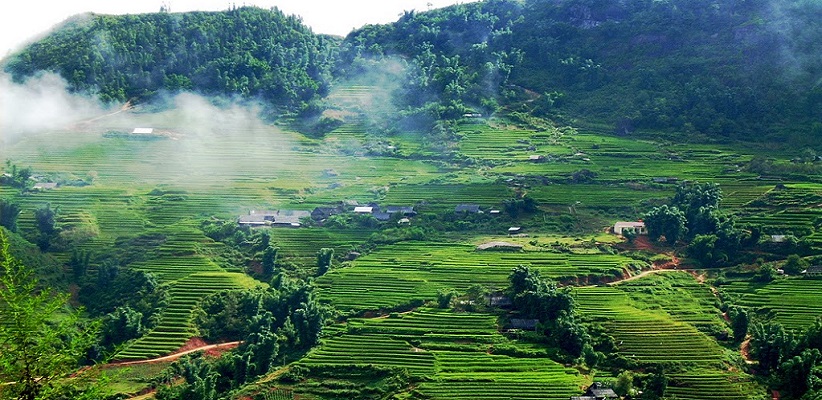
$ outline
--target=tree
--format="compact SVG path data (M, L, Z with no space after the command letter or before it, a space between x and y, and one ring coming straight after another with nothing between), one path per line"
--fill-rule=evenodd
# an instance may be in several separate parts
M446 309L450 307L452 302L454 298L458 296L458 293L453 289L440 289L437 293L437 302L438 308Z
M268 245L264 251L262 257L262 270L263 274L267 276L271 276L274 272L275 267L278 253L278 248ZM266 235L262 237L267 237Z
M0 231L0 309L5 310L0 317L0 375L4 381L14 381L12 385L0 386L0 392L22 400L34 400L60 390L62 380L78 367L79 363L96 339L98 330L96 324L80 324L80 310L68 310L68 294L55 294L50 288L38 288L38 282L29 268L21 264L11 256L7 237Z
M728 314L730 319L733 332L734 341L739 342L743 341L748 332L749 322L749 315L747 309L737 306L731 306L728 310Z
M9 200L4 199L0 199L0 226L4 227L11 232L17 232L17 220L20 213L20 208L18 204Z
M50 246L51 240L57 232L56 219L57 215L59 212L59 207L52 209L49 202L34 211L36 225L40 234L37 240L37 243L41 250L46 251Z
M324 275L329 269L331 265L334 252L334 248L322 248L317 254L317 266L318 270L317 275L320 276Z
M665 236L667 242L672 245L685 235L687 231L685 214L676 207L670 207L666 204L655 208L645 216L644 220L648 230L649 237L653 240L659 240L661 236Z
M799 274L809 266L809 263L796 254L791 254L786 260L782 268L786 274L795 275Z

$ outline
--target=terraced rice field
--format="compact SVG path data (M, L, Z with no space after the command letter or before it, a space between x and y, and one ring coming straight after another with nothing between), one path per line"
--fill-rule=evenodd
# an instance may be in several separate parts
M819 300L819 296L822 291L822 279L812 279L791 278L777 280L766 284L747 282L735 282L721 286L721 290L738 298L738 303L751 309L790 329L800 329L807 328L818 318L822 317L822 304Z
M299 363L304 366L365 365L406 369L415 380L424 379L411 393L411 398L450 399L490 399L494 398L531 399L541 398L559 399L580 393L584 380L575 370L566 368L546 358L521 358L493 354L493 345L509 342L497 332L496 317L490 315L458 313L447 310L422 308L413 312L380 319L351 319L345 331L326 340ZM301 392L298 385L294 393Z
M710 300L703 294L708 288L700 288L689 275L683 272L667 272L672 276L651 276L620 285L607 287L581 287L574 291L581 312L589 322L603 325L616 341L619 355L642 365L681 363L688 366L688 373L671 373L667 395L690 399L747 398L753 385L743 377L728 372L727 357L724 349L698 328L718 324L716 310L711 311ZM649 303L649 296L660 300Z
M463 291L473 284L481 284L502 289L507 286L507 278L513 268L519 265L527 265L540 271L543 276L559 280L574 280L602 276L617 276L622 274L626 264L633 260L623 256L603 254L564 254L535 251L510 253L476 251L475 246L443 243L410 242L385 246L353 262L350 267L333 270L317 280L320 298L328 301L340 310L352 312L380 309L391 309L417 301L433 300L438 289L451 288Z

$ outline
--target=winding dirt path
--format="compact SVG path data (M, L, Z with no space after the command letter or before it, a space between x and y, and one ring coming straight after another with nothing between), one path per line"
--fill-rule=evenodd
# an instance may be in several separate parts
M110 366L124 366L146 364L158 363L171 361L175 361L185 355L201 351L218 350L223 351L235 348L243 342L239 341L231 342L208 345L205 345L189 349L165 356L157 358L144 360L121 362L116 362L108 364Z

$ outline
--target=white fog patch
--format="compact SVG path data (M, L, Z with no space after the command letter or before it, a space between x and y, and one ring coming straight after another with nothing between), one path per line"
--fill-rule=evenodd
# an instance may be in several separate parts
M70 93L67 88L67 82L58 75L53 73L46 73L30 78L20 84L13 82L8 74L0 74L0 141L11 142L18 140L21 136L45 131L66 128L76 123L105 113L107 108L94 98Z

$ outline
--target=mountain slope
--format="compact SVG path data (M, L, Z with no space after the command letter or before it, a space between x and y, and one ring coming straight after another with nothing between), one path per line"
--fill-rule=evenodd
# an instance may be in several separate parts
M294 108L326 92L336 46L336 39L313 34L297 17L287 16L276 10L243 7L221 12L162 13L118 16L88 14L75 17L47 37L29 46L10 60L6 68L18 81L41 70L59 72L74 91L98 93L104 101L124 101L136 97L147 97L161 90L191 90L210 95L224 95L260 98L274 105Z

